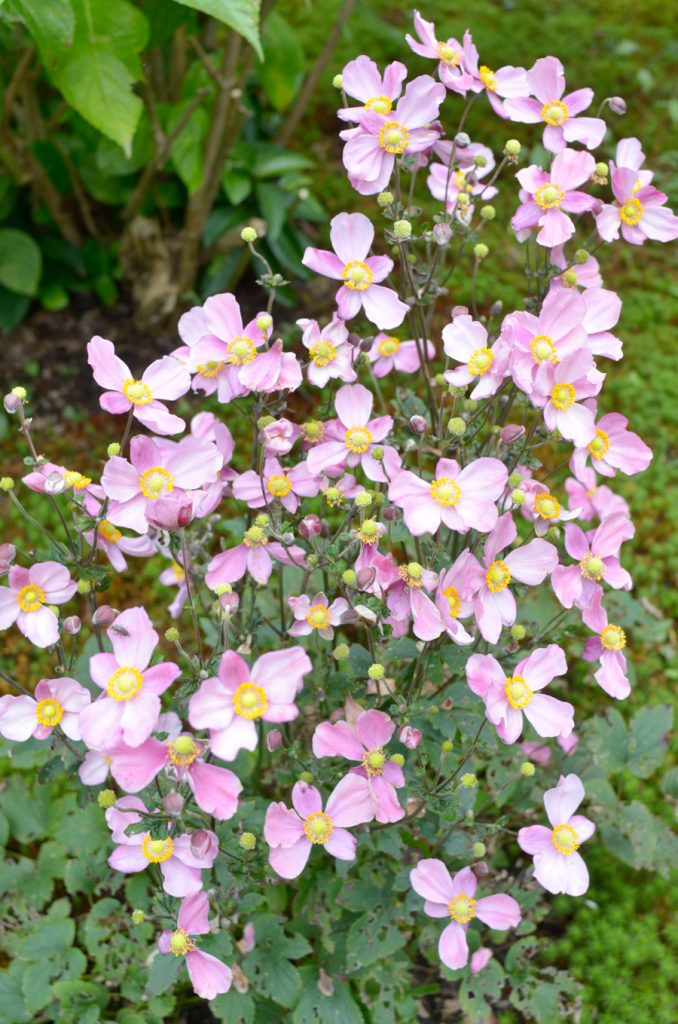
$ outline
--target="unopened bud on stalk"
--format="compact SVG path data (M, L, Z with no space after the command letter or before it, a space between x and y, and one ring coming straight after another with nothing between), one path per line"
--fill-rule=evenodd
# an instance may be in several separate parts
M97 802L102 809L107 809L113 807L117 798L115 792L111 789L104 789L97 795Z
M452 230L449 224L445 223L436 223L433 229L433 236L436 244L443 246L448 244L452 236Z
M595 166L595 171L596 175L602 178L607 178L609 172L609 168L607 163L603 162L598 162Z
M396 237L400 239L406 239L410 237L412 233L412 226L410 222L404 219L393 222L393 231Z
M399 521L402 516L402 512L400 508L393 504L387 504L383 510L382 515L387 522L392 522Z
M392 204L394 200L394 197L392 193L388 191L385 191L378 194L377 198L377 202L379 206L383 208L388 206Z
M170 627L165 631L164 636L168 642L175 643L179 640L180 636L178 628L174 627Z
M164 796L162 803L163 807L166 813L174 817L178 817L182 813L185 802L181 794L175 790L172 790Z
M413 433L420 436L424 434L428 428L428 424L425 418L420 415L414 414L409 421L409 426Z
M468 194L462 192L457 195L457 206L462 207L466 206L470 203L470 199Z
M343 74L336 74L333 78L332 83L333 87L339 90L343 87Z
M481 218L485 220L493 220L496 216L496 210L494 206L490 205L486 205L481 208L480 213Z
M92 621L94 625L106 627L112 624L119 614L118 610L104 604L97 608L92 617Z
M274 729L266 734L266 746L269 752L273 752L281 747L283 739L282 732L278 729Z
M63 620L63 628L66 633L73 636L77 635L80 631L81 627L81 619L77 616L69 616Z
M384 678L385 674L385 669L383 665L379 663L373 663L368 670L368 677L373 680L379 680Z
M471 140L469 135L465 132L461 131L463 132L459 132L455 135L454 142L457 148L461 149L466 148L470 145Z
M21 400L12 394L10 393L4 396L3 403L5 411L9 414L14 414L20 409L22 404Z
M461 776L461 785L465 788L471 789L476 787L478 783L477 776L473 773L466 773Z
M451 752L454 748L454 743L450 740L444 740L441 745L442 751L446 753Z
M12 478L8 476L4 476L0 478L0 491L9 492L14 489L15 484Z
M518 505L522 505L525 501L527 496L525 491L518 488L512 490L511 497L514 504Z
M354 587L357 581L357 576L355 571L351 569L348 569L343 572L341 577L342 581L345 585L350 587Z
M514 139L509 139L505 144L504 151L506 155L513 157L517 157L520 153L522 148L521 144L518 140Z
M371 454L375 461L381 462L384 457L384 449L379 446L375 446L372 450Z
M250 243L254 242L257 238L257 232L255 228L251 226L245 226L241 231L241 239L246 243Z
M448 421L447 428L448 432L455 437L462 437L465 433L467 428L466 423L461 417L453 417Z
M268 330L272 327L273 320L270 314L266 313L261 313L257 318L255 322L258 329L264 332Z
M255 834L250 832L243 832L239 839L239 845L244 851L250 852L255 849L257 841Z
M473 844L472 850L474 857L478 858L482 858L486 853L486 845L482 842L477 842Z
M22 386L16 386L10 390L11 395L23 402L27 397L27 393L26 389Z
M477 167L482 168L487 166L487 158L481 153L477 153L474 157L473 163Z
M133 909L131 916L132 922L135 924L140 924L144 922L146 917L145 912L140 909Z
M349 656L350 651L348 645L344 644L339 644L334 649L332 653L335 660L340 661L346 660Z
M77 590L78 594L83 595L89 594L92 590L92 582L86 579L81 579L77 581Z
M401 728L398 736L398 740L409 749L416 749L420 744L422 736L421 731L411 726L407 725Z
M308 540L320 535L322 528L322 524L320 518L314 514L308 514L303 518L299 524L298 530L301 537Z
M312 773L308 771L303 771L298 775L299 780L308 784L312 784L314 777Z
M213 844L211 835L205 830L199 830L191 834L190 845L191 853L199 860L204 860L208 855Z
M117 442L111 442L107 447L107 453L109 457L114 457L119 455L121 450L121 445Z
M622 97L616 96L607 99L607 102L612 112L620 116L626 115L627 105L625 100Z
M532 762L526 761L521 764L520 769L522 775L526 777L532 777L535 773L535 766Z
M402 767L405 762L405 758L403 754L399 753L395 753L391 755L390 760L397 764L398 766Z
M585 248L577 249L574 255L574 259L575 263L579 264L583 264L587 262L590 258L590 254Z
M511 628L510 632L513 639L519 642L523 640L526 635L526 631L525 627L519 624L514 624Z
M372 494L368 491L362 491L356 495L354 500L357 507L360 508L369 508L373 501Z
M473 249L473 254L477 261L482 261L488 256L489 252L489 247L483 243L477 243Z
M577 283L577 276L576 271L572 269L567 269L562 275L562 280L565 285L569 287L574 287Z
M356 579L357 588L362 591L367 590L372 586L376 577L376 569L372 566L367 566L362 568L357 572Z

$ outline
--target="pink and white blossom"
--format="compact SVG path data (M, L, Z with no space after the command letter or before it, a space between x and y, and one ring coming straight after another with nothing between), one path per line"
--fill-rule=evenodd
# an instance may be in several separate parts
M59 605L68 601L76 591L76 583L72 580L66 567L54 561L37 562L28 569L15 565L11 566L7 575L9 585L0 587L0 631L8 629L15 623L23 635L36 647L45 648L57 643L59 639L59 628L58 619L51 606Z
M80 740L79 716L82 710L90 704L91 698L90 692L73 678L61 677L57 679L40 679L36 684L33 696L25 695L5 695L0 698L0 735L7 739L22 742L28 740L31 736L41 740L49 737L55 728L60 728L67 737L73 740Z
M288 603L294 617L294 623L288 631L291 636L297 637L310 635L316 633L324 639L331 640L334 635L334 628L341 624L344 615L349 609L348 601L341 597L336 598L331 604L324 593L319 593L310 598L306 595L288 597Z
M163 931L158 940L158 948L161 954L171 954L177 957L183 956L194 992L203 999L212 1000L217 996L228 992L232 983L232 973L230 968L219 959L199 949L194 941L194 937L210 933L208 897L203 891L188 896L182 900L177 919L177 928L173 931Z
M443 458L437 461L435 479L429 482L406 470L397 474L389 486L389 499L403 509L405 523L413 535L418 536L427 533L435 534L442 524L455 531L465 534L470 528L487 533L494 527L498 516L496 503L505 489L507 481L507 468L497 459L482 456L461 469L456 460Z
M544 807L551 827L536 825L521 828L518 834L518 843L523 851L533 856L535 878L549 893L582 896L589 888L589 877L586 865L578 850L581 844L590 838L596 829L594 823L576 812L585 795L583 784L577 775L560 776L558 785L544 793Z
M515 232L521 233L528 229L539 229L536 238L538 244L550 248L562 245L575 233L575 226L568 214L579 214L593 210L596 202L594 197L578 190L580 186L590 179L595 167L594 158L588 153L563 148L554 159L549 173L535 164L516 173L522 189L520 194L521 203L511 222Z

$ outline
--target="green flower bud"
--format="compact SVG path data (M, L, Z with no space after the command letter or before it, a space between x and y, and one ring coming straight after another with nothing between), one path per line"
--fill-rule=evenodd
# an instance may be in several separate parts
M0 480L0 491L9 492L14 489L15 484L13 479L8 476L3 476Z
M368 677L373 680L379 680L384 678L385 674L385 669L383 665L379 663L373 663L368 670Z
M484 259L488 256L489 252L489 247L483 243L477 243L473 249L473 253L476 260L480 261Z
M520 769L522 775L526 777L532 777L535 773L535 766L532 762L526 761L521 764Z
M22 386L16 386L11 389L11 395L23 401L27 398L27 393L26 389Z
M590 253L584 248L581 248L576 251L574 255L574 259L577 264L583 264L587 262L590 257Z
M466 773L461 776L461 785L465 788L471 789L477 787L478 781L476 775L472 773Z
M259 430L263 430L269 425L275 421L274 417L269 415L260 417L257 421L257 427Z
M454 743L450 740L444 740L441 745L443 752L447 753L451 752L454 748Z
M243 832L239 839L239 845L243 850L250 851L255 849L257 841L255 834L248 832Z
M595 166L595 174L602 178L607 178L609 172L609 168L607 163L603 162L597 162Z
M355 571L351 569L346 569L342 574L341 578L343 583L347 586L352 587L356 585L357 575Z
M481 218L485 220L491 220L495 219L496 215L496 210L494 206L490 205L486 205L481 208L480 213Z
M394 200L394 197L392 193L387 191L385 191L378 194L377 198L377 202L380 207L386 207L392 204Z
M97 802L102 809L107 809L113 807L117 799L116 794L112 789L104 789L97 795Z
M473 162L475 166L481 168L487 166L487 158L483 154L479 153L474 156Z
M361 491L355 498L355 503L357 507L362 508L368 508L372 504L373 500L371 493L368 491Z
M259 528L264 529L270 524L270 516L266 513L261 513L256 516L254 521L255 525Z
M511 628L510 632L513 639L520 642L524 639L526 635L526 631L525 627L519 624L514 624Z
M371 454L375 461L381 462L384 457L384 449L376 445L372 450Z
M108 445L107 450L107 456L112 457L119 455L121 450L121 445L117 442L113 442Z
M273 324L273 320L270 314L266 313L263 313L258 316L255 322L258 329L265 333ZM269 422L274 422L273 417L271 417Z
M448 421L447 428L448 432L455 437L462 437L465 433L467 428L466 423L461 417L453 417Z
M146 916L144 911L140 909L133 909L131 916L132 922L135 924L140 924L144 922Z
M250 226L247 226L242 229L241 234L241 239L246 243L250 243L254 242L257 238L257 233L254 227Z
M303 771L298 776L299 780L308 784L312 783L314 778L312 773L307 771Z
M473 844L472 850L474 857L479 859L485 856L486 851L486 847L484 843L480 842L477 842Z
M570 268L563 273L562 276L563 283L567 286L575 286L577 283L577 275L574 269Z
M509 475L508 481L508 485L512 488L519 487L523 480L521 473L514 472Z
M468 205L470 201L469 197L467 193L462 192L457 195L457 206L463 206Z
M521 151L521 143L515 139L511 139L506 142L504 149L504 152L509 155L514 156L518 156Z
M349 656L350 650L348 644L340 644L334 648L333 652L333 656L337 661L341 661L346 660Z
M512 490L511 497L513 502L518 505L522 505L525 501L527 496L525 491L516 488Z
M395 753L391 755L390 759L399 766L402 767L405 763L405 758L403 754L399 753Z
M400 239L406 239L410 237L412 233L412 226L410 222L406 220L399 220L393 223L393 231L396 237Z
M174 627L169 627L164 634L165 639L169 642L174 643L179 640L180 634L178 628Z
M92 590L92 584L89 580L83 579L77 580L77 590L78 594L83 595L89 594Z
M338 74L333 77L332 83L333 87L339 90L343 87L343 74Z

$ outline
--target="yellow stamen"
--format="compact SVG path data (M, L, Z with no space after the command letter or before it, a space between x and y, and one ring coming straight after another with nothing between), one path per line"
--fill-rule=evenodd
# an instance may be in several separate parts
M171 493L174 489L174 483L172 475L165 469L161 467L155 466L144 471L139 478L139 487L143 495L150 500L155 500L159 498L164 494Z
M330 624L330 614L328 608L320 604L315 604L310 607L306 617L307 623L313 628L319 630L327 628Z
M377 349L381 356L388 357L394 356L398 351L401 345L400 340L394 336L387 336L378 342Z
M381 776L383 772L383 768L386 762L386 757L382 748L377 748L366 751L361 761L369 777L377 776Z
M310 356L314 364L320 367L324 367L334 360L336 356L336 348L332 343L326 340L321 340L310 349Z
M612 651L621 651L626 645L626 636L625 631L618 626L613 624L608 624L601 632L600 637L601 643L604 649Z
M471 374L475 376L482 376L489 370L494 360L494 355L490 349L483 347L474 351L471 356L468 363L468 369Z
M152 400L152 396L150 388L146 384L141 381L130 378L123 383L123 393L128 400L135 406L143 406L149 404Z
M540 364L549 360L552 364L557 364L558 358L555 344L550 336L543 335L536 335L530 345L533 356L536 363Z
M437 47L438 55L441 61L448 66L453 67L458 65L460 58L460 54L448 43L438 42Z
M622 205L619 210L619 216L622 221L629 226L634 226L638 224L643 215L644 210L640 201L636 198L629 198Z
M368 99L365 104L365 109L374 111L374 112L383 116L387 115L392 110L392 102L390 98L384 95L380 95Z
M464 893L462 893L452 898L448 905L449 914L452 919L457 922L463 924L467 923L476 916L476 900Z
M117 669L111 676L108 681L106 689L109 697L119 702L124 702L129 700L137 694L141 688L143 683L143 676L141 672L135 668L128 666L124 666Z
M244 533L243 542L247 548L256 548L266 546L268 543L268 539L263 529L257 526L252 526Z
M521 710L527 706L531 702L533 695L533 690L522 676L517 675L507 678L505 684L505 692L508 702L514 709Z
M430 486L430 494L434 501L442 507L452 507L456 505L461 495L461 489L457 483L452 478L441 478L432 482Z
M17 595L17 601L23 612L34 612L40 609L45 602L46 596L44 590L32 583L21 588Z
M455 587L451 586L443 589L443 596L447 597L448 605L448 610L451 617L454 618L458 617L461 607L461 599L459 594Z
M169 943L169 950L175 957L183 956L190 952L194 951L196 947L195 941L189 936L185 930L178 928L172 934Z
M217 376L225 364L225 361L219 361L213 360L202 364L198 364L197 371L200 376L207 378L213 378Z
M304 820L304 832L307 838L314 844L324 845L332 834L334 827L332 822L328 815L320 811L318 812L313 812Z
M546 520L551 519L556 519L560 516L561 510L560 504L556 498L547 493L542 493L535 496L534 503L535 513L541 518Z
M600 429L596 429L596 433L594 438L588 447L593 458L598 460L603 458L608 452L610 447L610 443L608 434Z
M549 125L558 127L564 124L569 118L569 111L567 105L561 101L556 100L545 103L542 108L541 113L542 119Z
M580 844L577 832L570 825L561 824L553 828L551 840L558 852L566 856L575 852L578 848Z
M200 748L195 743L192 737L185 735L181 735L175 740L167 744L167 755L170 763L178 767L185 767L193 763L197 758L201 752Z
M233 698L234 708L237 714L246 719L258 719L266 713L268 706L268 699L263 688L251 682L246 682L238 685Z
M289 494L292 488L291 482L289 478L285 473L272 475L268 481L267 488L270 494L275 498L283 498Z
M81 490L92 484L92 479L76 471L69 470L64 473L64 480L67 485L72 487L76 490Z
M364 291L371 285L373 278L373 273L367 264L362 261L350 261L344 267L342 273L342 279L346 287L352 290Z
M367 452L372 442L372 433L365 427L361 426L358 426L347 429L345 436L345 443L350 452L360 454Z
M253 361L256 355L256 347L250 338L245 336L236 336L227 346L228 360L231 364L240 366L245 365Z
M541 209L555 209L559 208L565 197L565 190L551 182L538 187L535 193L534 200Z
M410 134L409 130L403 125L396 121L389 121L380 128L378 137L381 148L390 153L398 155L403 153L409 144Z
M500 560L496 560L490 565L485 574L487 585L491 592L496 593L504 590L509 584L511 580L511 573L506 563Z
M584 557L580 563L580 569L582 576L587 579L598 582L603 579L606 566L603 559L589 554Z
M122 537L121 531L107 520L105 519L98 524L98 532L101 537L112 543L118 543Z
M398 574L408 587L417 589L423 587L423 568L418 562L412 562L398 568Z
M56 726L61 720L63 716L64 710L63 706L53 698L41 700L36 706L35 712L37 721L42 725L49 728Z
M568 383L561 383L555 385L552 391L551 400L556 409L563 411L568 410L575 403L576 393L574 386Z
M480 78L489 90L495 92L497 88L497 80L496 73L486 66L480 66L479 71Z
M151 863L161 863L166 861L173 855L173 840L169 836L164 839L152 839L149 833L144 839L142 845L142 851L147 860Z

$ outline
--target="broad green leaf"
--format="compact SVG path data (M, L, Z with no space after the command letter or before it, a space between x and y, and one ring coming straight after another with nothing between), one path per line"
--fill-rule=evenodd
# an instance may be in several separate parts
M328 979L325 984L332 989L331 994L324 994L319 987L319 976L313 968L304 968L303 973L303 989L301 997L292 1015L292 1024L363 1024L364 1017L352 996L349 986L339 979Z
M628 762L629 769L640 778L647 778L660 766L666 754L668 735L673 725L673 711L670 705L661 705L653 707L645 707L640 709L631 722L628 749L629 753Z
M313 161L304 154L273 145L262 145L257 148L252 174L256 178L265 178L278 177L289 172L310 169L313 165Z
M179 4L202 12L210 15L233 29L247 40L255 50L262 61L263 57L259 33L260 0L174 0Z
M257 182L255 189L256 197L260 212L267 224L267 238L274 241L279 237L285 221L287 210L294 200L293 196L279 188L276 184L265 182Z
M218 1020L228 1024L254 1024L256 1010L253 996L250 992L244 993L239 992L233 986L228 993L220 996L210 1002L210 1010Z
M179 972L181 961L177 956L165 955L159 953L153 958L147 981L147 993L151 996L160 995L172 986Z
M199 108L194 111L173 145L171 153L171 164L190 194L195 193L201 186L203 182L204 158L204 144L209 128L209 116L205 108ZM181 117L185 104L181 104L172 108L168 121L167 130L170 134Z
M27 27L40 53L41 58L47 67L56 62L65 48L70 47L73 41L75 21L71 0L51 0L47 3L42 0L12 0L7 5L7 10L16 12Z
M36 242L25 232L10 228L1 228L0 233L0 284L20 295L32 297L36 295L42 269L42 257L40 249Z
M222 173L221 180L221 185L225 194L229 201L233 206L237 206L247 198L252 190L252 181L250 175L245 171L237 169L227 169Z
M15 961L9 968L0 971L0 1003L3 1024L23 1024L32 1020L34 1015L26 1009L22 988L23 975L25 970L25 966Z
M38 961L45 957L59 953L72 945L75 934L75 923L72 919L58 918L41 918L31 936L30 934L19 946L18 955L20 959Z
M72 46L64 51L58 64L50 69L51 77L66 99L85 120L122 147L128 156L131 152L132 141L142 110L141 100L133 92L133 85L141 76L141 66L138 55L148 41L148 23L143 13L126 0L117 0L113 5L92 0L72 0L76 23Z
M264 40L265 60L258 73L262 86L274 108L282 113L289 108L303 80L305 69L305 58L299 38L288 22L274 10L267 19Z

